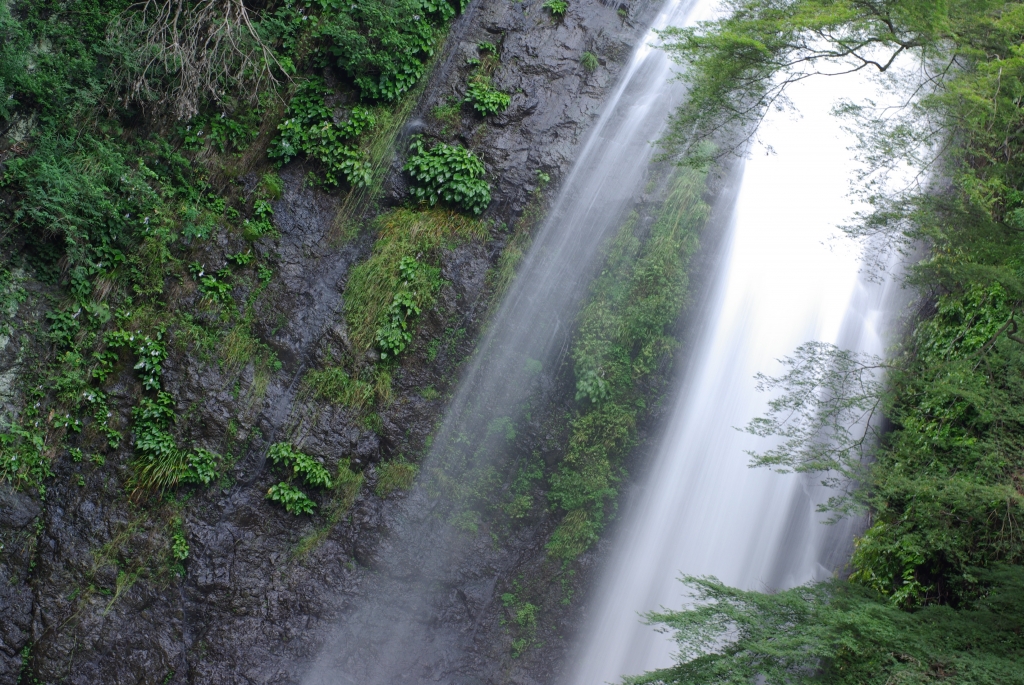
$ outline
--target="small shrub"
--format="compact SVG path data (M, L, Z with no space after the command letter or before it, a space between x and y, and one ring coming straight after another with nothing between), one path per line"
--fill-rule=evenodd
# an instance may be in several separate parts
M312 514L316 505L306 494L294 486L286 482L280 482L269 489L265 498L283 505L285 509L288 513L296 515L305 514Z
M174 559L180 562L185 560L189 557L190 549L184 531L182 523L180 519L175 519L172 524L172 555Z
M407 490L411 488L418 471L417 465L404 461L404 457L397 460L383 463L377 467L378 480L375 490L377 496L383 498L397 490Z
M459 145L451 146L441 142L427 149L421 136L415 136L410 145L411 154L404 168L416 182L411 191L418 200L427 202L432 206L443 201L477 214L481 214L490 202L490 185L484 180L485 168L481 161L470 151Z
M276 443L268 450L268 458L276 465L291 468L293 475L302 477L306 484L313 487L332 488L332 480L328 471L322 464L311 456L297 450L288 443Z
M568 8L568 4L566 0L547 0L543 5L543 7L549 10L553 16L558 17L564 16Z
M499 113L507 109L511 101L511 96L494 88L489 77L480 76L473 79L469 84L465 102L471 103L478 113L483 116Z
M587 72L593 72L598 68L599 64L598 58L593 52L586 51L581 54L581 64Z
M367 185L371 179L371 168L364 155L352 142L365 129L375 125L375 120L370 110L358 106L352 109L347 120L340 124L334 122L333 111L325 104L324 96L330 92L319 79L311 79L301 86L289 104L288 118L278 126L279 133L268 152L269 156L283 165L302 153L323 164L323 183L328 186L339 186L343 178L350 186L359 187Z

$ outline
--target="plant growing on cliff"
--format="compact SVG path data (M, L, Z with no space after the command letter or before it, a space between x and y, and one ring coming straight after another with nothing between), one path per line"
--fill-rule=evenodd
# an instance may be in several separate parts
M408 293L417 308L423 312L433 305L437 294L443 284L439 267L442 249L449 249L472 240L483 239L487 234L487 224L454 212L437 209L424 211L398 209L380 216L374 223L378 238L369 259L353 268L346 291L345 310L350 339L357 354L362 354L379 340L379 333L389 326L395 327L395 297L400 292ZM411 339L415 318L410 319L406 310L405 331ZM398 307L406 306L400 301Z
M416 135L410 145L410 154L403 169L414 179L414 184L410 190L414 197L433 206L442 201L476 214L481 214L490 202L490 185L484 180L485 169L481 161L470 151L459 145L451 146L440 142L427 149L422 137Z
M499 113L507 109L511 101L511 97L507 94L494 88L489 77L479 76L470 81L464 101L471 103L476 111L482 116Z
M320 162L323 167L324 185L337 187L343 179L355 188L370 183L371 169L362 152L352 144L363 131L374 126L376 120L368 109L361 107L353 107L346 120L339 124L334 121L332 109L325 104L325 98L330 92L320 79L313 78L303 83L299 88L289 104L287 118L278 126L279 134L272 143L268 153L272 159L277 159L279 164L286 164L301 153Z
M288 22L291 35L297 33L296 24L311 34L312 40L320 44L318 50L322 60L332 62L355 83L364 99L394 102L416 84L425 72L442 34L435 28L445 25L461 8L462 2L455 3L444 0L365 0L355 3L344 0L325 0L315 3L288 2L279 14L280 20ZM312 14L311 26L303 26L308 15ZM295 11L305 5L306 12Z
M397 490L407 490L411 488L419 470L417 466L407 461L402 456L397 459L379 464L377 468L378 480L374 491L377 496L383 498Z
M333 481L326 467L319 461L313 457L298 450L288 443L276 443L269 448L267 456L273 464L285 470L289 480L274 485L267 492L266 499L282 504L289 514L312 514L317 505L310 497L291 482L294 479L301 479L307 486L322 489L332 489Z
M564 16L567 11L568 5L567 0L547 0L543 5L544 9L548 9L552 16L559 18Z

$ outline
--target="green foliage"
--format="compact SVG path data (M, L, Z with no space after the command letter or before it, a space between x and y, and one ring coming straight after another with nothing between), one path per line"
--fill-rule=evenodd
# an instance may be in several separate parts
M500 597L502 604L506 611L507 618L502 618L501 623L507 627L514 636L511 646L511 655L513 659L517 658L534 643L539 607L522 599L523 590L518 581L513 583L512 592L503 593Z
M332 487L332 482L329 472L321 463L309 455L297 450L288 443L276 443L269 448L268 458L276 465L290 468L294 477L300 477L310 486L328 489Z
M468 86L465 102L471 103L476 111L482 116L499 113L507 109L511 101L511 97L507 94L494 88L489 77L478 76L471 80Z
M413 87L425 73L441 34L436 28L446 24L460 8L444 0L343 0L321 0L307 3L288 2L277 12L276 25L286 45L305 37L316 45L317 61L334 64L353 81L364 99L394 102Z
M195 151L203 149L207 143L221 154L231 152L240 153L245 151L258 136L262 112L257 108L247 108L229 116L225 111L218 114L196 116L186 124L179 125L178 132L183 141L183 146L186 150Z
M777 446L763 452L749 452L753 458L752 465L768 467L780 472L811 472L823 475L823 484L838 489L842 493L832 497L823 509L846 513L856 504L844 490L852 483L862 482L866 475L865 468L880 437L878 419L882 412L883 392L881 374L886 365L877 357L853 354L827 343L810 342L798 347L793 356L780 360L788 371L781 377L756 376L758 391L774 393L766 416L753 419L746 428L746 432L762 437L776 436L782 439Z
M286 482L281 482L270 487L265 498L283 505L288 513L295 515L308 514L312 514L316 507L316 505L307 495L296 487Z
M436 105L431 111L432 116L443 124L441 135L448 135L459 123L462 103L453 97L451 100L445 103Z
M343 367L333 366L320 370L310 370L303 379L305 389L316 399L329 401L339 405L360 409L373 406L375 396L375 389L373 384L359 379L350 377Z
M189 455L186 471L182 476L182 482L209 485L220 476L218 466L220 458L217 454L201 448Z
M176 518L172 523L172 557L179 562L185 561L189 557L190 550L180 518Z
M599 64L598 58L593 52L586 51L581 54L580 63L587 72L593 72L598 68Z
M364 473L352 471L350 462L346 459L339 462L338 473L334 479L334 486L330 494L330 499L324 506L326 522L316 530L302 539L296 547L294 555L298 557L307 553L325 540L335 526L354 503L361 489L364 479Z
M490 185L484 180L485 172L483 164L473 153L459 145L451 146L440 142L427 149L421 136L415 136L410 145L410 154L404 168L416 182L411 191L414 197L433 206L441 201L480 215L490 202Z
M383 498L398 490L407 490L411 488L418 472L418 466L407 461L400 456L397 460L380 463L377 468L378 480L374 491L377 496Z
M628 685L685 683L689 685L762 682L766 685L789 685L799 683L827 683L831 684L956 682L965 684L1024 683L1018 664L1024 656L1024 574L1020 567L1002 567L978 573L985 595L961 612L937 604L912 613L892 608L864 588L837 580L771 594L741 591L723 585L713 578L684 577L698 606L690 611L651 613L647 619L672 632L680 650L678 665L624 680Z
M272 143L268 153L272 159L277 159L279 164L284 164L301 154L320 162L323 168L323 183L328 186L338 186L343 178L350 186L357 187L363 186L370 182L372 172L364 154L352 144L363 131L375 125L375 120L370 110L358 106L353 108L343 123L335 123L332 109L325 104L325 96L330 93L321 80L313 78L300 85L290 103L285 120L278 126L279 134Z
M440 282L440 270L433 267L426 267L411 256L403 256L399 264L399 271L402 288L395 293L392 302L385 315L384 324L377 330L376 341L382 359L400 354L412 340L411 327L421 312L418 302L432 296L423 293L436 290Z
M358 355L380 341L382 331L407 332L406 344L410 341L415 314L408 306L409 301L422 312L433 306L437 292L443 284L439 267L442 249L487 236L486 224L452 212L438 210L418 211L398 209L378 217L374 223L379 236L369 259L353 268L346 288L345 309L350 339ZM396 305L396 296L400 293L407 293ZM381 351L394 355L394 347ZM395 315L406 315L396 324Z
M573 559L594 543L606 517L605 508L615 495L620 461L634 443L638 416L646 405L644 387L674 346L671 330L685 300L688 259L697 248L697 234L707 217L708 207L703 201L705 174L688 170L678 172L649 237L643 243L635 234L637 216L631 216L609 248L603 272L593 284L588 302L579 316L578 331L572 347L577 401L581 403L579 416L572 420L568 450L550 479L549 501L567 513L547 544L550 555L563 559Z
M567 11L568 7L568 4L566 0L547 0L543 5L544 8L549 10L554 17L563 17Z

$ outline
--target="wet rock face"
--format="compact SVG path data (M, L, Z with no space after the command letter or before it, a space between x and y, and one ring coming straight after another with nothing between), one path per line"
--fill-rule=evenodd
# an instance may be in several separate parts
M389 534L401 521L404 495L375 496L377 465L384 456L418 453L436 424L488 307L487 274L501 252L503 236L445 252L442 269L446 285L434 310L423 314L415 350L457 328L452 344L430 359L423 352L407 355L394 377L394 402L380 416L382 426L372 431L349 409L312 404L299 393L302 373L349 345L341 306L350 267L370 252L370 235L339 246L334 225L340 199L304 184L306 169L295 163L282 171L285 194L273 207L280 240L264 239L258 248L274 262L275 276L254 327L258 337L275 351L282 364L257 402L238 395L236 374L199 360L187 347L171 353L164 380L179 404L185 439L213 448L229 444L237 461L226 478L184 501L144 510L125 499L130 455L123 451L88 469L59 459L45 505L0 484L0 685L18 683L24 647L31 645L30 669L41 683L191 683L295 683L341 621L387 549ZM592 0L572 0L564 18L553 18L540 1L476 0L456 22L409 131L464 144L485 161L494 197L486 216L510 226L526 206L540 170L557 182L566 174L618 73L655 9L644 1L625 8ZM451 667L432 674L442 682L541 682L558 649L534 659L531 670L510 661L495 594L509 584L508 574L541 563L547 522L514 535L500 551L482 543L475 561L446 573L452 580L452 613L438 619L451 627L453 651L463 650ZM367 478L352 508L331 528L321 517L291 516L263 498L280 476L265 461L266 446L283 439L298 443L332 469L345 458ZM499 60L492 83L513 97L507 111L484 119L465 106L455 122L441 122L433 108L463 97L482 41L497 45ZM385 188L387 204L407 200L400 153ZM169 525L178 519L190 552L180 566L170 555ZM121 407L124 426L134 390L126 385L108 393ZM586 50L597 55L599 66L589 73L579 61ZM15 367L11 350L0 356L0 376ZM253 383L253 363L241 373L245 384ZM465 645L493 646L467 655ZM429 385L440 392L432 397L420 391Z
M491 213L501 219L521 213L536 182L538 170L558 179L569 169L588 128L596 116L652 12L650 2L637 2L620 13L617 6L596 1L571 2L564 18L554 18L540 0L518 2L478 2L467 13L466 24L455 29L438 76L417 111L419 131L444 139L453 137L480 155L493 182ZM463 100L470 77L482 55L480 43L494 44L499 62L492 75L492 85L512 97L507 110L484 118L468 107L463 107L456 128L432 115L436 107ZM590 72L580 62L585 51L595 55L599 66Z

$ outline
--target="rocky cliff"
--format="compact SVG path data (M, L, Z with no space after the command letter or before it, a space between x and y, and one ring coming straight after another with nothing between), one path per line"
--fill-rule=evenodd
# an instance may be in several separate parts
M571 2L563 18L553 18L539 0L494 3L477 0L456 20L413 113L401 131L381 196L354 213L343 192L326 193L305 183L307 170L300 161L282 168L283 192L272 204L277 236L262 237L253 248L274 270L252 308L251 329L258 340L228 364L205 355L201 340L179 336L170 347L162 381L176 400L177 430L190 440L235 456L213 485L142 503L129 491L131 445L92 461L56 455L44 499L0 484L0 683L294 683L302 674L360 591L402 510L404 491L381 486L381 465L421 455L496 294L495 274L504 248L518 232L528 232L563 176L654 9L646 3L614 5L591 0ZM343 313L349 274L374 249L374 215L409 200L401 167L408 136L422 132L469 146L483 159L493 186L489 233L441 250L442 289L391 377L390 397L371 415L325 400L309 390L306 375L353 351ZM571 608L562 604L564 586L541 605L546 617L526 650L512 646L517 632L508 626L509 600L533 573L552 583L541 541L552 524L542 514L513 533L497 548L481 539L475 567L456 570L465 583L451 590L463 614L438 617L441 630L459 634L457 654L440 653L427 678L441 682L552 682L572 628ZM342 505L324 495L317 514L296 517L264 499L278 477L267 458L267 447L283 440L297 446L333 471L345 461L362 480ZM8 410L25 398L10 390L17 374L47 351L36 332L45 298L56 295L48 286L26 280L27 300L12 318L14 331L0 340L0 377ZM492 82L512 97L508 110L485 120L468 108L444 108L461 100L483 41L497 46ZM112 380L108 394L112 411L127 425L129 408L141 390L128 370ZM197 255L198 262L222 265L226 254L242 251L238 238L224 235ZM176 297L200 314L202 293L173 283ZM178 538L187 543L187 557L171 564L168 552ZM280 363L269 367L260 356L271 349ZM240 180L251 191L259 179L252 174ZM597 64L580 63L584 51L595 55Z

